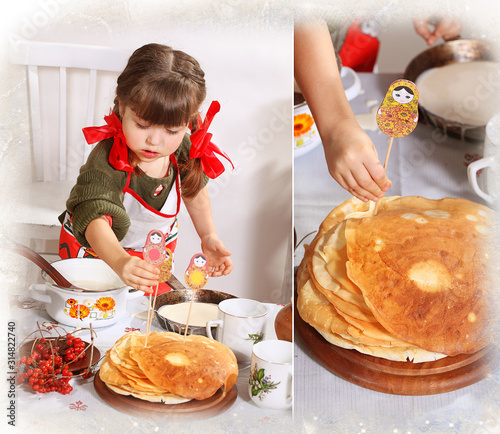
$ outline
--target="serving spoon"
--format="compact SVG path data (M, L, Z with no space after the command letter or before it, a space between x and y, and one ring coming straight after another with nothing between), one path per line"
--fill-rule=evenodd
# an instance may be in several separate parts
M57 271L49 262L36 252L29 248L23 245L17 243L13 243L11 247L12 250L22 256L30 260L38 266L44 271L52 278L56 285L65 288L78 288L72 284Z

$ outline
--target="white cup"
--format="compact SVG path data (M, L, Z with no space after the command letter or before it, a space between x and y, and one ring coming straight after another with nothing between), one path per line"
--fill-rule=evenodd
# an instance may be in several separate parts
M496 113L488 122L486 126L486 135L484 145L484 157L469 164L467 171L469 182L476 194L492 205L497 198L495 194L498 188L500 180L499 178L500 172L498 165L500 157L500 113Z
M281 340L266 340L254 345L252 352L249 383L248 389L251 400L259 407L269 409L285 410L290 409L292 405L293 369L293 346L292 342Z
M255 342L260 342L264 337L264 327L268 312L268 308L263 304L255 300L239 298L234 298L221 301L218 306L219 308L218 319L208 321L206 325L207 336L212 339L215 339L229 347L233 352L239 362L248 362L251 360L252 348ZM217 326L216 339L212 334L211 327Z
M343 65L340 74L340 75L344 85L344 89L346 97L349 101L357 97L361 90L361 82L359 77L356 72L352 69Z

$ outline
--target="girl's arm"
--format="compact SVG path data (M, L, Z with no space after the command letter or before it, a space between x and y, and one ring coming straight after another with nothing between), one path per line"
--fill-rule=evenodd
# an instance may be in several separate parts
M120 244L109 223L105 217L100 217L90 222L85 232L85 236L88 242L97 255L114 270L125 284L147 293L151 293L158 283L158 279L159 271L157 267L135 256L129 255Z
M343 188L362 200L376 200L383 196L391 184L386 175L371 139L358 124L346 97L339 73L332 41L326 24L298 24L294 30L294 73L296 81L311 111L321 137L330 174Z
M196 230L200 238L203 252L207 257L209 262L209 266L214 268L210 274L213 277L224 275L228 275L231 271L233 267L232 260L228 257L232 254L227 250L222 242L218 237L216 232L212 214L210 200L207 187L204 187L193 199L184 202Z

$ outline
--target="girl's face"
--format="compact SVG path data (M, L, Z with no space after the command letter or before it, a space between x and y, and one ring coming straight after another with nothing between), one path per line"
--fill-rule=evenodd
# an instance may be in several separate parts
M127 106L120 105L120 113L122 117L122 128L129 148L137 157L140 165L151 163L169 156L178 149L187 130L187 126L182 126L166 128L164 126L151 124L141 119Z
M406 104L412 101L414 97L415 96L411 94L404 89L400 89L402 90L393 90L392 95L394 100L399 103L404 104Z

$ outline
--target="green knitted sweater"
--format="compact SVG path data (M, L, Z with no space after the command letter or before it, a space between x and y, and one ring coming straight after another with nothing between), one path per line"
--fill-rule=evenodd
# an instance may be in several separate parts
M85 231L90 222L103 215L108 215L112 217L112 229L120 242L125 236L130 226L130 220L123 205L124 196L123 191L127 181L127 172L116 170L109 164L109 155L114 139L108 139L99 142L90 154L88 160L81 168L76 184L73 188L66 203L67 210L74 215L72 221L74 236L82 246L90 247L85 238ZM129 187L141 197L149 206L159 211L162 207L175 183L177 171L171 164L166 178L153 178L143 173L132 175ZM188 160L191 143L188 135L185 136L180 146L174 154L180 168ZM163 189L156 197L154 193L161 184ZM65 212L59 218L62 223ZM181 184L184 173L180 172ZM209 181L206 175L204 185Z

